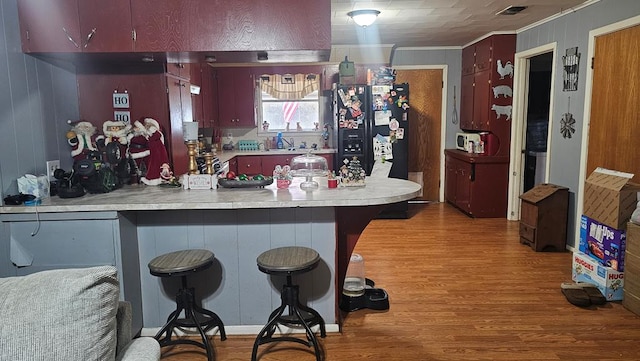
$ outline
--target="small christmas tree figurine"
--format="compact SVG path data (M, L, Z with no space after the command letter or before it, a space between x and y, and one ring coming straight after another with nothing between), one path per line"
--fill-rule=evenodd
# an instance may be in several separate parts
M341 167L340 172L342 179L342 186L365 186L365 176L366 174L359 161L357 157L354 156L351 161L345 159L344 162L345 164Z

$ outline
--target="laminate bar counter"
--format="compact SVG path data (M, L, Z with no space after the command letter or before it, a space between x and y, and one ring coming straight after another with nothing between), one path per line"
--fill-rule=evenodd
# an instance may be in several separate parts
M147 266L149 261L160 254L182 249L206 248L214 252L217 261L213 266L190 280L204 306L219 314L231 333L257 333L271 311L280 304L279 291L282 281L259 272L256 265L256 257L267 249L289 245L303 245L316 249L323 259L317 269L299 277L302 298L320 313L333 331L337 331L340 323L337 304L349 259L360 234L371 220L389 204L415 198L421 187L415 182L390 178L378 179L368 178L365 187L326 188L326 179L318 178L319 189L307 193L298 187L302 179L296 178L288 189L277 189L275 183L263 188L243 188L208 190L188 190L159 186L127 186L106 194L91 194L71 199L47 198L38 206L0 206L2 226L0 249L0 277L23 275L47 269L112 264L118 268L121 285L121 298L132 302L134 309L134 327L152 335L164 322L168 314L175 308L174 297L178 284L172 280L150 276Z

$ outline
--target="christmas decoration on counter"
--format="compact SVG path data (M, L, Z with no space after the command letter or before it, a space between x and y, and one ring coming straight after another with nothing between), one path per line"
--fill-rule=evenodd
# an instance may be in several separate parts
M147 130L143 124L139 121L135 121L133 127L132 131L128 136L128 156L132 161L132 172L137 177L133 183L137 183L143 176L145 178L148 167L148 158L150 154L149 146L148 145Z
M86 159L90 152L97 151L96 142L96 127L89 122L83 121L78 121L66 135L68 144L72 147L71 154L74 160ZM67 122L70 124L73 122L69 121Z
M273 177L276 181L277 188L282 189L288 188L292 181L293 177L290 171L291 169L289 165L283 166L277 165L273 171Z
M578 73L579 67L580 53L578 53L578 47L566 49L566 55L562 57L563 61L563 91L576 91L578 82Z
M350 162L347 158L344 161L344 165L340 169L341 184L346 187L358 186L357 187L365 186L365 180L366 174L359 161L357 157L354 156Z
M144 118L144 124L147 131L148 146L150 151L148 165L147 174L140 180L147 185L158 185L162 183L171 183L175 182L169 162L167 151L165 145L164 135L161 130L158 121L152 118Z

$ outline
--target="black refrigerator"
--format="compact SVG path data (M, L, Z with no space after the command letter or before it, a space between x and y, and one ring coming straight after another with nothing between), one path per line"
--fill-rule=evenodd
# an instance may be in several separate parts
M345 85L335 84L333 91L333 110L335 135L337 150L335 162L336 174L345 161L357 157L369 177L375 161L383 159L392 164L388 177L403 179L408 179L409 133L408 125L409 93L409 83L388 85ZM398 203L392 204L380 214L379 218L408 218L408 201Z

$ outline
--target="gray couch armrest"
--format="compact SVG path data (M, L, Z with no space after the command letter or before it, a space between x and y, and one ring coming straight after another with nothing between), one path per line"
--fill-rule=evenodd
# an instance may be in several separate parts
M125 301L119 301L116 318L117 328L117 338L116 355L119 355L126 345L127 346L132 339L131 329L132 323L132 308L130 303Z
M127 345L124 348L121 352L117 354L116 361L156 361L160 360L161 354L161 350L158 342L153 337L140 337L133 340Z
M134 339L131 331L132 319L132 312L131 303L124 301L120 301L118 307L116 319L117 323L117 334L116 361L156 361L160 360L161 350L158 342L153 337L140 337Z

